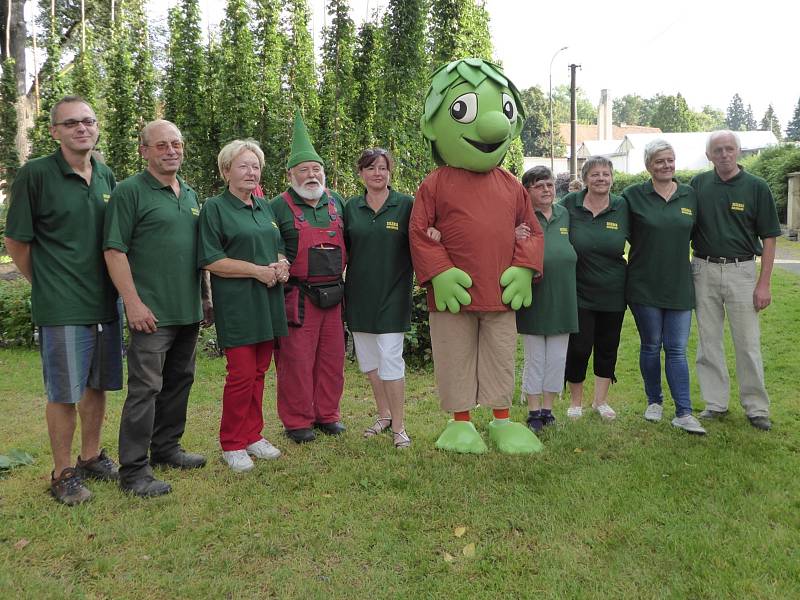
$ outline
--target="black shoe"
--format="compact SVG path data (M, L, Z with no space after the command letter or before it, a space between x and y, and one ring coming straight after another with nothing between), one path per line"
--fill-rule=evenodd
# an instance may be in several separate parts
M313 441L317 438L313 430L309 428L302 428L300 429L289 429L285 430L286 435L292 440L299 444Z
M205 457L199 454L186 452L182 448L170 455L165 457L151 457L150 464L154 467L162 466L163 467L181 469L191 469L204 467L206 463Z
M526 422L529 429L535 433L539 433L543 428L544 424L540 409L534 411L530 411Z
M143 498L155 497L167 494L171 492L171 487L169 483L156 479L150 475L141 477L130 482L126 482L120 481L120 488L125 492L132 495Z
M73 506L89 500L92 496L91 492L84 486L80 476L74 468L68 467L63 470L58 478L55 478L54 472L51 472L50 492L56 500L69 506Z
M315 423L314 427L318 429L324 433L328 435L340 435L346 431L346 427L340 422L334 422L330 423Z
M772 425L769 418L765 416L755 416L753 417L748 417L750 423L754 428L765 431L769 431Z
M555 425L556 421L555 417L553 416L552 411L548 411L546 414L543 410L540 418L544 427Z
M78 456L75 470L82 479L91 479L103 481L117 481L119 478L118 467L114 461L106 455L106 449L101 449L99 455L92 459L84 461L80 456Z

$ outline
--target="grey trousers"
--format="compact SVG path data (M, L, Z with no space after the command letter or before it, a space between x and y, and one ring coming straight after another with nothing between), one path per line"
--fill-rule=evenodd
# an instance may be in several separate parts
M190 325L159 327L155 333L150 334L131 331L127 357L128 369L128 393L122 412L119 437L120 477L123 482L129 482L153 474L148 461L148 451L151 459L166 458L180 449L179 442L184 432L189 393L194 379L196 346L200 323Z

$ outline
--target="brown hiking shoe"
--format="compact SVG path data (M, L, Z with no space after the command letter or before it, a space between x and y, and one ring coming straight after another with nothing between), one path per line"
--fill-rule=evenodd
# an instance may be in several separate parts
M102 481L117 481L119 478L118 467L114 461L106 455L106 449L101 449L100 453L97 457L85 461L78 457L75 469L82 479L92 479Z
M84 486L80 477L74 468L68 467L62 471L61 475L57 478L54 477L54 472L51 472L51 478L50 491L56 500L69 506L73 506L84 502L90 499L92 495L90 491Z

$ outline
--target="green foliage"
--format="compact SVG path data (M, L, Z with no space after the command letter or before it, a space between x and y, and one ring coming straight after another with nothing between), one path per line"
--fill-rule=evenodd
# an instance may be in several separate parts
M296 107L300 109L311 136L315 141L320 105L317 90L317 82L313 40L309 27L311 14L306 0L288 0L285 4L289 14L287 39L284 52L285 82L288 89L289 99L285 116L285 123L289 124ZM284 159L288 150L284 147Z
M19 158L16 146L17 119L16 108L16 85L14 68L15 62L13 58L7 58L2 65L2 75L0 75L0 187L7 198L19 164ZM0 246L3 243L0 234Z
M612 100L612 121L616 124L636 125L645 126L649 124L653 108L650 101L636 94L628 94Z
M752 173L766 180L774 197L780 220L786 222L788 194L788 174L794 172L800 172L800 147L790 144L785 144L764 149L756 156L745 164L745 168Z
M105 121L103 129L105 139L106 159L118 180L125 179L139 170L139 160L137 138L137 114L136 99L134 95L135 85L132 51L133 43L128 11L121 7L117 18L117 22L112 31L113 42L106 56L106 88L104 94L107 106Z
M797 105L796 105L793 116L790 122L788 123L786 131L786 141L800 141L800 99L798 99Z
M650 174L646 171L634 174L629 174L622 172L615 171L613 184L611 189L611 193L619 195L627 187L631 185L643 183L647 181L651 178ZM674 177L681 183L688 185L692 178L704 170L680 170L676 171Z
M651 118L650 123L651 126L660 128L664 132L690 132L699 130L696 118L693 113L689 109L687 103L680 93L675 96L662 96Z
M385 143L376 139L375 129L379 74L379 37L376 25L370 22L364 22L359 29L356 41L356 47L354 59L354 91L351 112L351 122L357 123L355 143L356 148L361 149Z
M0 280L0 345L31 345L33 340L33 327L31 314L30 285L23 277L8 281Z
M771 103L770 103L763 117L759 128L764 131L772 131L778 140L780 141L782 137L782 133L779 120Z
M701 112L695 114L699 131L703 131L707 132L725 129L725 114L721 111L709 105L705 105Z
M489 30L489 16L483 4L478 5L475 0L432 0L430 11L430 51L433 68L461 58L474 57L492 61L492 45Z
M525 118L521 134L524 156L550 156L550 139L549 104L546 95L537 85L519 92L525 113ZM554 155L562 156L565 150L565 145L554 120L554 137L553 141Z
M415 282L413 287L412 302L411 329L405 335L404 358L410 367L421 369L429 369L432 364L432 355L429 324L429 312L427 302L427 289L420 286Z
M560 123L570 123L570 85L559 85L553 88L553 117L555 126ZM579 124L596 124L597 120L597 110L595 105L588 97L585 91L581 87L576 87L576 119Z
M133 72L135 76L135 87L133 95L138 117L135 129L140 131L144 124L156 118L156 80L150 43L148 22L145 10L146 0L129 0L128 23L131 33Z
M60 71L61 55L61 47L55 19L51 19L45 46L46 52L46 59L39 74L39 110L36 116L33 127L30 132L31 151L30 158L46 155L51 153L58 147L58 143L53 139L50 133L50 111L52 107L64 94L63 82Z
M100 76L97 61L95 60L96 50L94 46L94 37L92 28L87 22L86 33L86 47L85 52L79 49L73 61L73 68L71 72L72 82L72 93L80 96L86 100L92 107L96 106L98 94L98 84L100 81Z
M222 23L221 44L223 55L223 76L218 83L219 87L217 91L219 97L218 114L220 129L220 143L224 144L234 139L254 137L256 130L256 121L260 106L257 97L257 71L252 33L249 28L250 12L245 0L228 0L224 19Z
M34 460L32 456L23 450L16 448L12 448L7 455L0 454L0 472L7 471L17 467L30 465L34 464Z
M510 146L501 166L502 166L520 179L524 171L524 160L523 145L520 138L514 138L511 142Z
M747 129L748 119L748 115L741 98L737 92L733 97L727 109L726 116L726 128L735 131L742 131ZM752 112L751 110L750 118L752 118Z

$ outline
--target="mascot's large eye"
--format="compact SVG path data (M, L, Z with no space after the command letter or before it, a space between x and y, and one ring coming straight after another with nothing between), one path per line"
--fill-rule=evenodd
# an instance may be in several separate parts
M455 120L461 123L469 123L475 120L477 113L477 109L478 101L477 94L473 93L468 93L462 95L455 99L450 108L450 114Z
M512 122L516 120L517 114L517 110L516 105L512 97L504 93L502 96L503 108L503 112L508 119Z

